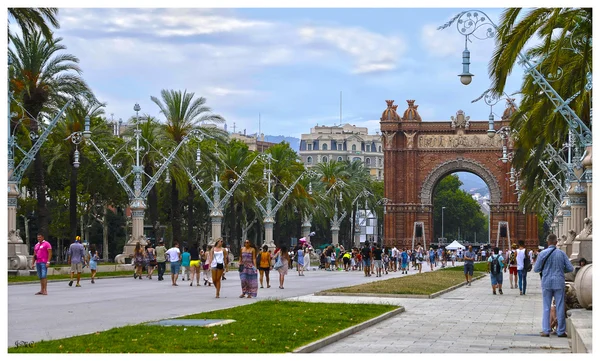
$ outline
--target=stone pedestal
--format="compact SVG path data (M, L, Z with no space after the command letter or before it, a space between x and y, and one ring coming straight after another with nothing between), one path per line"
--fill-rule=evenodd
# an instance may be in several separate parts
M588 264L580 269L575 278L575 287L578 301L581 306L586 309L592 306L592 293L593 288L592 279L592 264Z
M124 247L122 254L117 255L115 258L115 263L125 263L125 258L132 258L137 242L140 242L144 247L147 241L143 233L144 217L146 206L144 200L136 199L131 203L130 207L132 214L132 235Z
M274 243L273 237L273 233L274 221L272 217L266 217L263 222L264 222L265 234L265 242L266 244L270 244Z
M560 249L564 251L567 256L570 256L572 252L573 247L573 243L577 235L575 231L571 229L571 230L568 231L566 238L561 248Z
M332 239L331 244L334 245L334 246L339 244L339 227L332 227L331 232L332 230Z
M211 218L211 235L212 241L208 244L213 245L214 245L214 243L217 239L222 237L221 233L222 231L222 222L223 216L221 215L212 215Z
M19 234L19 230L13 230L9 232L8 241L8 247L7 251L8 255L8 270L23 270L23 271L31 269L32 256L29 254L26 243L24 244Z
M592 244L592 219L587 217L584 221L584 228L579 235L576 236L573 242L572 247L572 251L570 255L570 260L577 261L581 258L585 258L588 263L591 263L593 259Z

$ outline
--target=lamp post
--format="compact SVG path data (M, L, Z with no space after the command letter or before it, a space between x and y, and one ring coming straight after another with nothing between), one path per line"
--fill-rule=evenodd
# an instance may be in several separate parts
M576 162L575 168L578 179L583 179L587 186L587 193L591 195L592 189L592 162L591 158L592 150L592 132L569 105L581 92L580 90L566 100L561 97L542 73L538 70L538 66L545 60L546 56L542 56L535 61L527 55L519 52L517 56L519 64L523 66L525 73L531 76L554 106L555 112L559 112L570 128L570 134L569 139L570 147L574 146ZM497 25L483 12L479 10L468 10L458 14L448 22L437 28L443 30L456 22L458 32L465 37L465 44L473 37L482 40L494 37L498 30ZM468 48L463 53L463 74L461 74L461 82L466 85L470 83L470 79L473 75L468 72L469 58ZM590 92L592 88L592 74L590 70L586 75L585 91ZM583 193L583 187L578 180L578 185L572 184L572 189L569 194ZM583 209L586 202L585 196L578 196L577 207ZM591 202L587 196L587 215L591 218ZM570 136L575 136L578 141L579 146L572 144ZM479 31L486 26L492 26L486 28L484 32ZM562 74L560 67L556 73ZM590 107L590 120L592 112ZM587 41L591 42L591 36ZM571 44L573 38L571 33ZM503 156L503 161L507 157ZM581 152L583 147L585 151ZM578 156L583 153L582 157Z
M7 126L8 128L8 150L7 159L8 167L7 171L8 185L7 209L8 221L8 268L14 270L28 270L31 263L31 257L26 244L24 244L20 235L20 231L17 227L17 208L19 192L19 185L26 170L54 128L66 109L70 106L72 99L69 99L60 111L50 122L45 128L41 134L30 133L30 138L34 143L32 147L27 151L20 147L17 143L15 136L16 127L24 120L23 118L12 128L12 118L18 114L10 112L11 100L14 100L22 109L23 113L26 112L24 108L12 95L10 88L10 76L7 76L8 82L7 86L8 94L7 98L8 112ZM15 148L23 154L23 158L15 168ZM10 56L8 58L8 71L12 64L12 60ZM39 122L36 118L30 117L30 121Z
M295 187L300 180L305 177L312 177L317 174L311 170L306 170L288 187L284 187L287 190L279 200L274 197L271 176L272 178L271 162L273 159L271 155L267 153L267 163L263 171L263 180L267 182L267 193L266 197L260 200L256 198L255 199L256 204L262 214L265 231L265 244L271 248L274 247L273 236L273 228L275 221L276 213L284 203ZM275 202L275 206L273 206L273 201ZM263 202L266 204L263 206Z
M441 225L441 229L442 241L446 242L445 241L444 234L444 209L447 207L442 207L441 220L442 220Z
M360 235L361 233L359 224L357 228L356 225L358 218L358 204L357 202L359 198L373 196L372 193L365 189L356 196L352 203L352 206L354 214L352 218L352 232L354 239L354 246L359 248L360 244ZM356 202L356 210L354 210L354 205ZM365 211L366 213L366 206Z
M123 263L127 257L132 254L136 243L138 241L145 245L146 240L144 234L143 228L146 205L146 199L150 191L165 171L167 172L165 182L168 182L169 177L167 168L174 159L177 151L193 137L202 139L204 136L200 129L195 129L185 136L169 155L165 157L159 150L155 149L164 160L153 177L144 172L144 168L141 162L141 152L145 150L140 144L140 140L144 140L149 143L142 135L142 131L139 127L139 116L140 106L136 103L133 109L136 113L136 127L133 138L128 141L128 143L135 139L135 145L133 149L135 152L135 163L132 168L131 172L123 176L119 172L120 165L116 165L111 162L116 153L109 157L95 143L92 138L92 133L90 129L90 120L89 116L85 116L84 131L72 133L69 137L71 141L84 141L92 146L100 156L107 167L113 174L116 178L118 182L128 195L130 208L132 213L132 234L125 246L124 245L123 253L114 258L116 263ZM133 188L127 183L127 179L132 173L134 177ZM148 183L143 188L142 178L142 174L146 175L149 179Z
M211 235L212 241L210 244L214 243L216 239L221 238L222 228L222 222L224 215L224 209L236 189L243 180L251 168L258 160L263 160L271 155L259 154L243 171L238 177L235 183L228 189L224 188L218 178L218 174L219 168L217 164L215 167L215 177L210 188L204 190L196 178L200 171L200 169L194 176L188 168L184 168L190 180L199 191L201 195L206 202L210 209L211 225ZM196 153L196 166L199 167L201 163L201 152L198 146ZM213 198L211 199L208 194L212 188L213 190ZM221 191L225 191L225 196L221 199Z

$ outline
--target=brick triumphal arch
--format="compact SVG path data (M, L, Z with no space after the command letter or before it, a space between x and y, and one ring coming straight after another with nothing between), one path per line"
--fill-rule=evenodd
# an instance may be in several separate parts
M384 218L384 229L385 245L398 245L409 248L412 244L415 222L423 222L426 244L438 243L433 234L433 191L438 182L446 176L454 172L463 171L474 173L484 180L490 190L490 243L495 244L498 233L498 223L507 222L511 241L524 240L529 247L538 245L537 218L533 213L524 213L519 208L515 187L510 180L511 161L504 163L500 159L503 155L503 146L507 146L508 153L512 150L512 141L496 134L492 137L488 136L488 121L472 121L460 110L448 121L422 121L413 100L408 100L408 107L401 117L397 112L397 107L392 100L387 100L387 109L383 112L380 123L384 141L385 197L389 199ZM494 129L498 130L510 123L509 119L514 109L509 107L505 111L501 120L494 123Z

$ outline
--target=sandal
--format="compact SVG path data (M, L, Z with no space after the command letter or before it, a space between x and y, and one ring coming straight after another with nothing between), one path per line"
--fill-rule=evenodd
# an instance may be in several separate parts
M245 294L242 294L238 297L241 298L245 298L246 297Z

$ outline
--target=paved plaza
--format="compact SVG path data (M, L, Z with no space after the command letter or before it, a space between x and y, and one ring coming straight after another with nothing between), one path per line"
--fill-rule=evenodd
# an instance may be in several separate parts
M190 287L188 282L179 282L179 287L172 287L168 277L162 282L129 278L100 278L94 286L85 280L81 288L69 287L66 281L48 283L49 296L33 296L39 289L39 284L12 285L8 286L8 346L18 341L40 341L91 333L117 327L241 305L266 299L283 299L313 302L368 303L388 303L405 306L406 312L323 348L319 352L370 353L467 353L472 352L569 353L568 338L543 338L538 335L541 325L541 291L539 277L535 274L529 274L528 296L519 296L518 291L506 285L504 295L491 295L489 276L473 282L471 287L464 286L433 299L361 297L313 296L317 291L404 276L398 272L379 278L366 278L359 272L328 272L320 270L307 272L305 278L291 272L287 277L284 290L279 289L275 281L269 289L259 289L258 299L239 299L240 285L237 271L227 273L227 280L222 282L221 299L214 299L214 287Z

